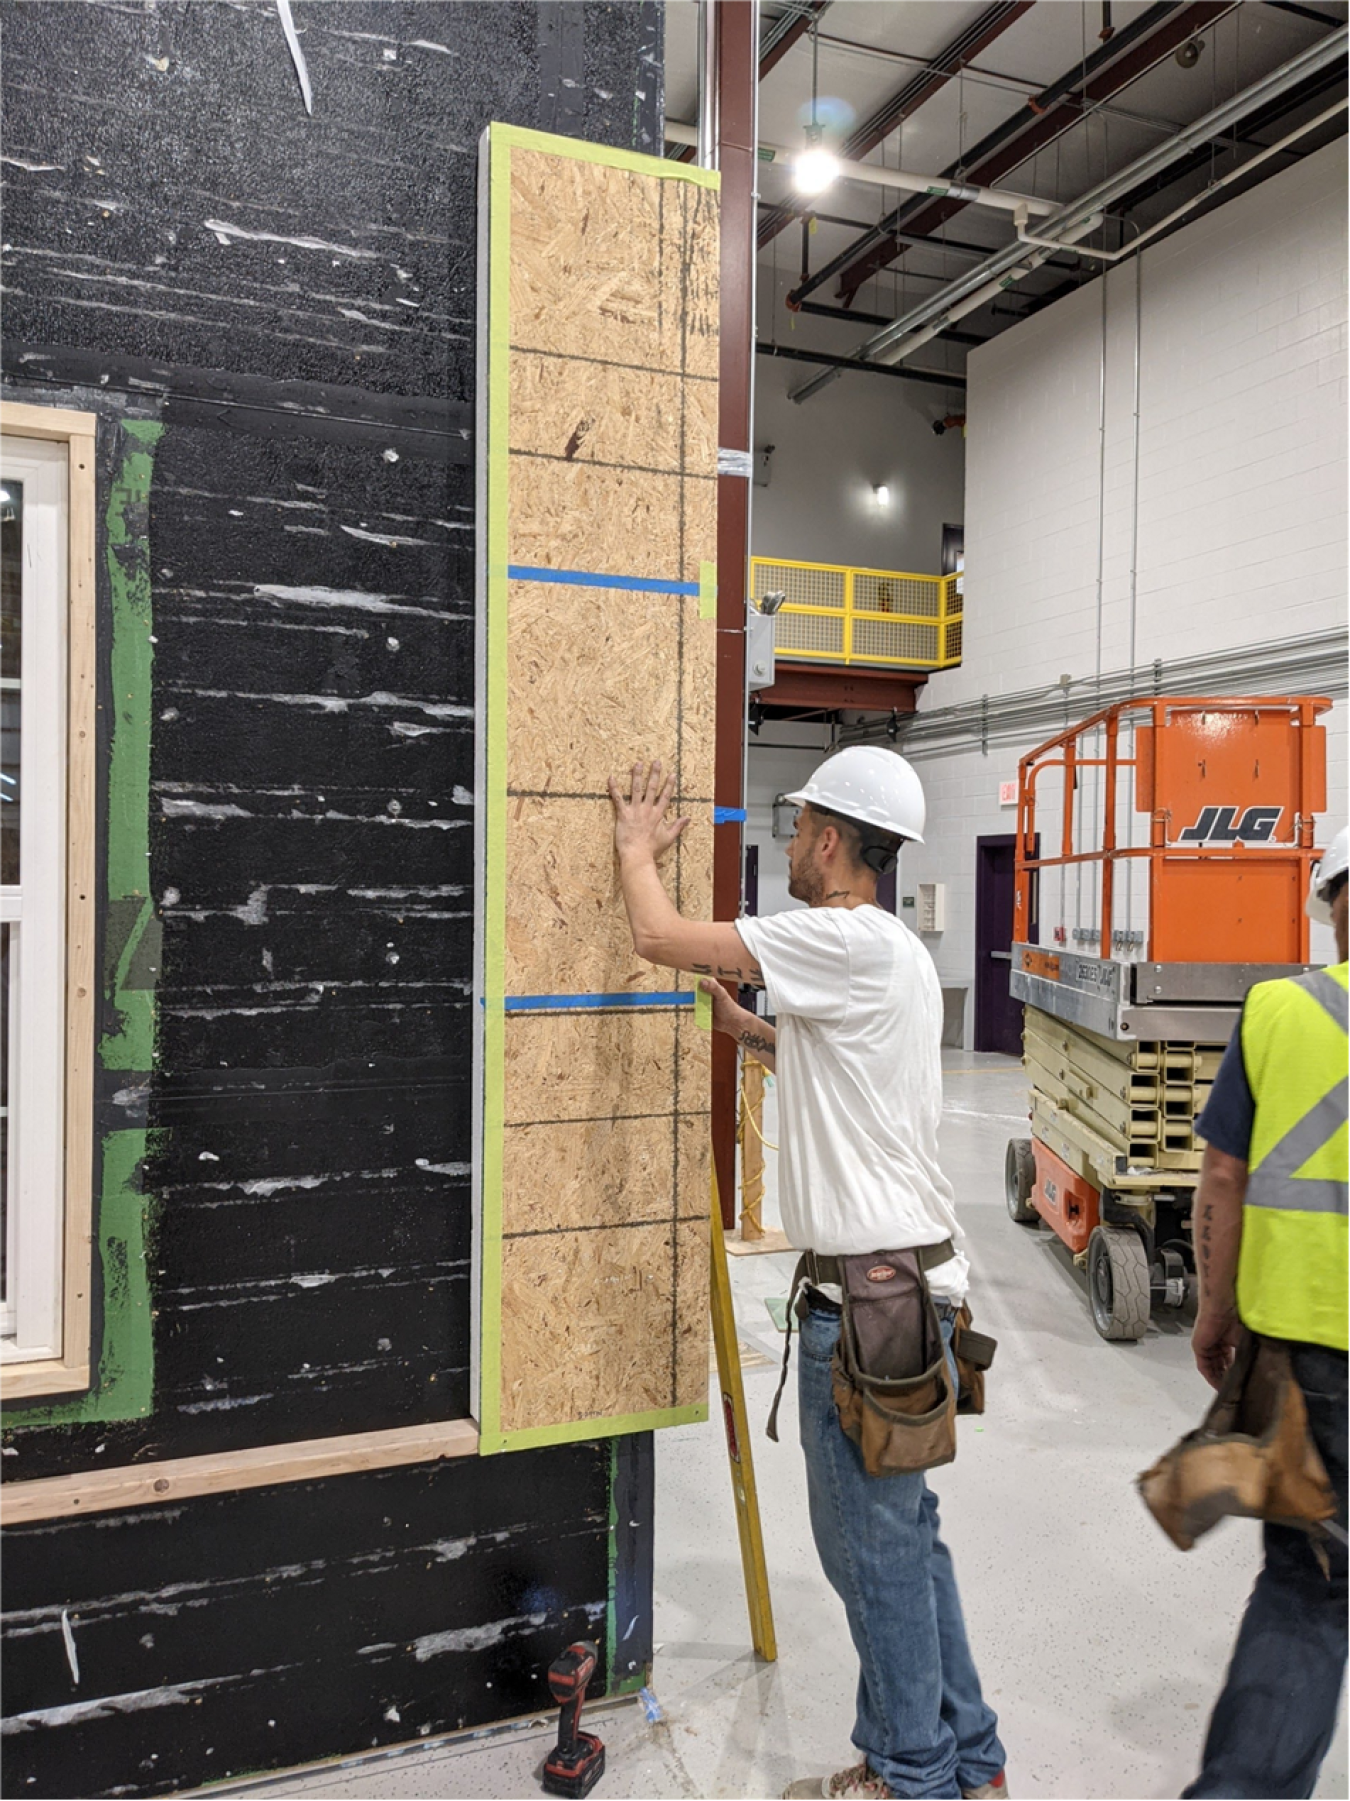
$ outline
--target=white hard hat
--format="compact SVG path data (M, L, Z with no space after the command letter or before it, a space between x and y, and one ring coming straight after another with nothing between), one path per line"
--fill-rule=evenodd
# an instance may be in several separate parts
M1324 924L1332 923L1331 909L1327 891L1336 878L1345 874L1350 864L1350 828L1343 828L1335 837L1319 862L1313 866L1308 897L1305 910L1309 918Z
M783 798L797 805L813 805L921 844L926 812L921 782L913 767L898 753L877 745L854 745L838 751L818 767L802 789Z

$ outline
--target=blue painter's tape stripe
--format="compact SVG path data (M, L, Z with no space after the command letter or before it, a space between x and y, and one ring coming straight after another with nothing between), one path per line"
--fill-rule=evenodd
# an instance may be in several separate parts
M695 582L681 582L658 579L510 564L506 572L511 580L568 584L599 588L658 593L695 597L699 595L699 584Z
M506 996L503 1003L506 1012L595 1009L654 1006L693 1006L695 994L687 991L656 992L646 991L617 993L598 993L571 995Z
M746 810L742 808L715 805L713 812L713 824L718 824L738 822L744 822L746 818Z

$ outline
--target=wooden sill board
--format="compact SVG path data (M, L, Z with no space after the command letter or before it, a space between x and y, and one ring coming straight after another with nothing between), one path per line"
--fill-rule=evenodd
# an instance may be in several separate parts
M121 1510L188 1498L477 1454L479 1433L473 1420L460 1420L289 1443L27 1481L8 1481L0 1489L0 1525L11 1526L78 1514Z

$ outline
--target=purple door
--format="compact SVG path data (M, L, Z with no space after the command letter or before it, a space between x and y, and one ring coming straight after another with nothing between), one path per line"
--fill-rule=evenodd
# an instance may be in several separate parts
M974 1045L976 1051L993 1051L1019 1057L1022 1053L1023 1004L1011 996L1009 989L1014 902L1014 835L977 837Z

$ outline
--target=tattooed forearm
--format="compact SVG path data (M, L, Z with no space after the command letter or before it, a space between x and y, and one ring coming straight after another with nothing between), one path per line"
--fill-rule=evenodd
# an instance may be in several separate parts
M1207 1287L1209 1283L1210 1273L1211 1251L1213 1239L1213 1203L1207 1200L1201 1208L1201 1228L1199 1236L1200 1268L1202 1283Z
M729 965L716 965L695 963L690 966L692 974L714 976L720 979L734 981L743 986L764 987L764 980L762 971L756 963Z
M773 1041L761 1034L747 1029L740 1034L740 1042L747 1049L757 1053L773 1053L775 1047Z

